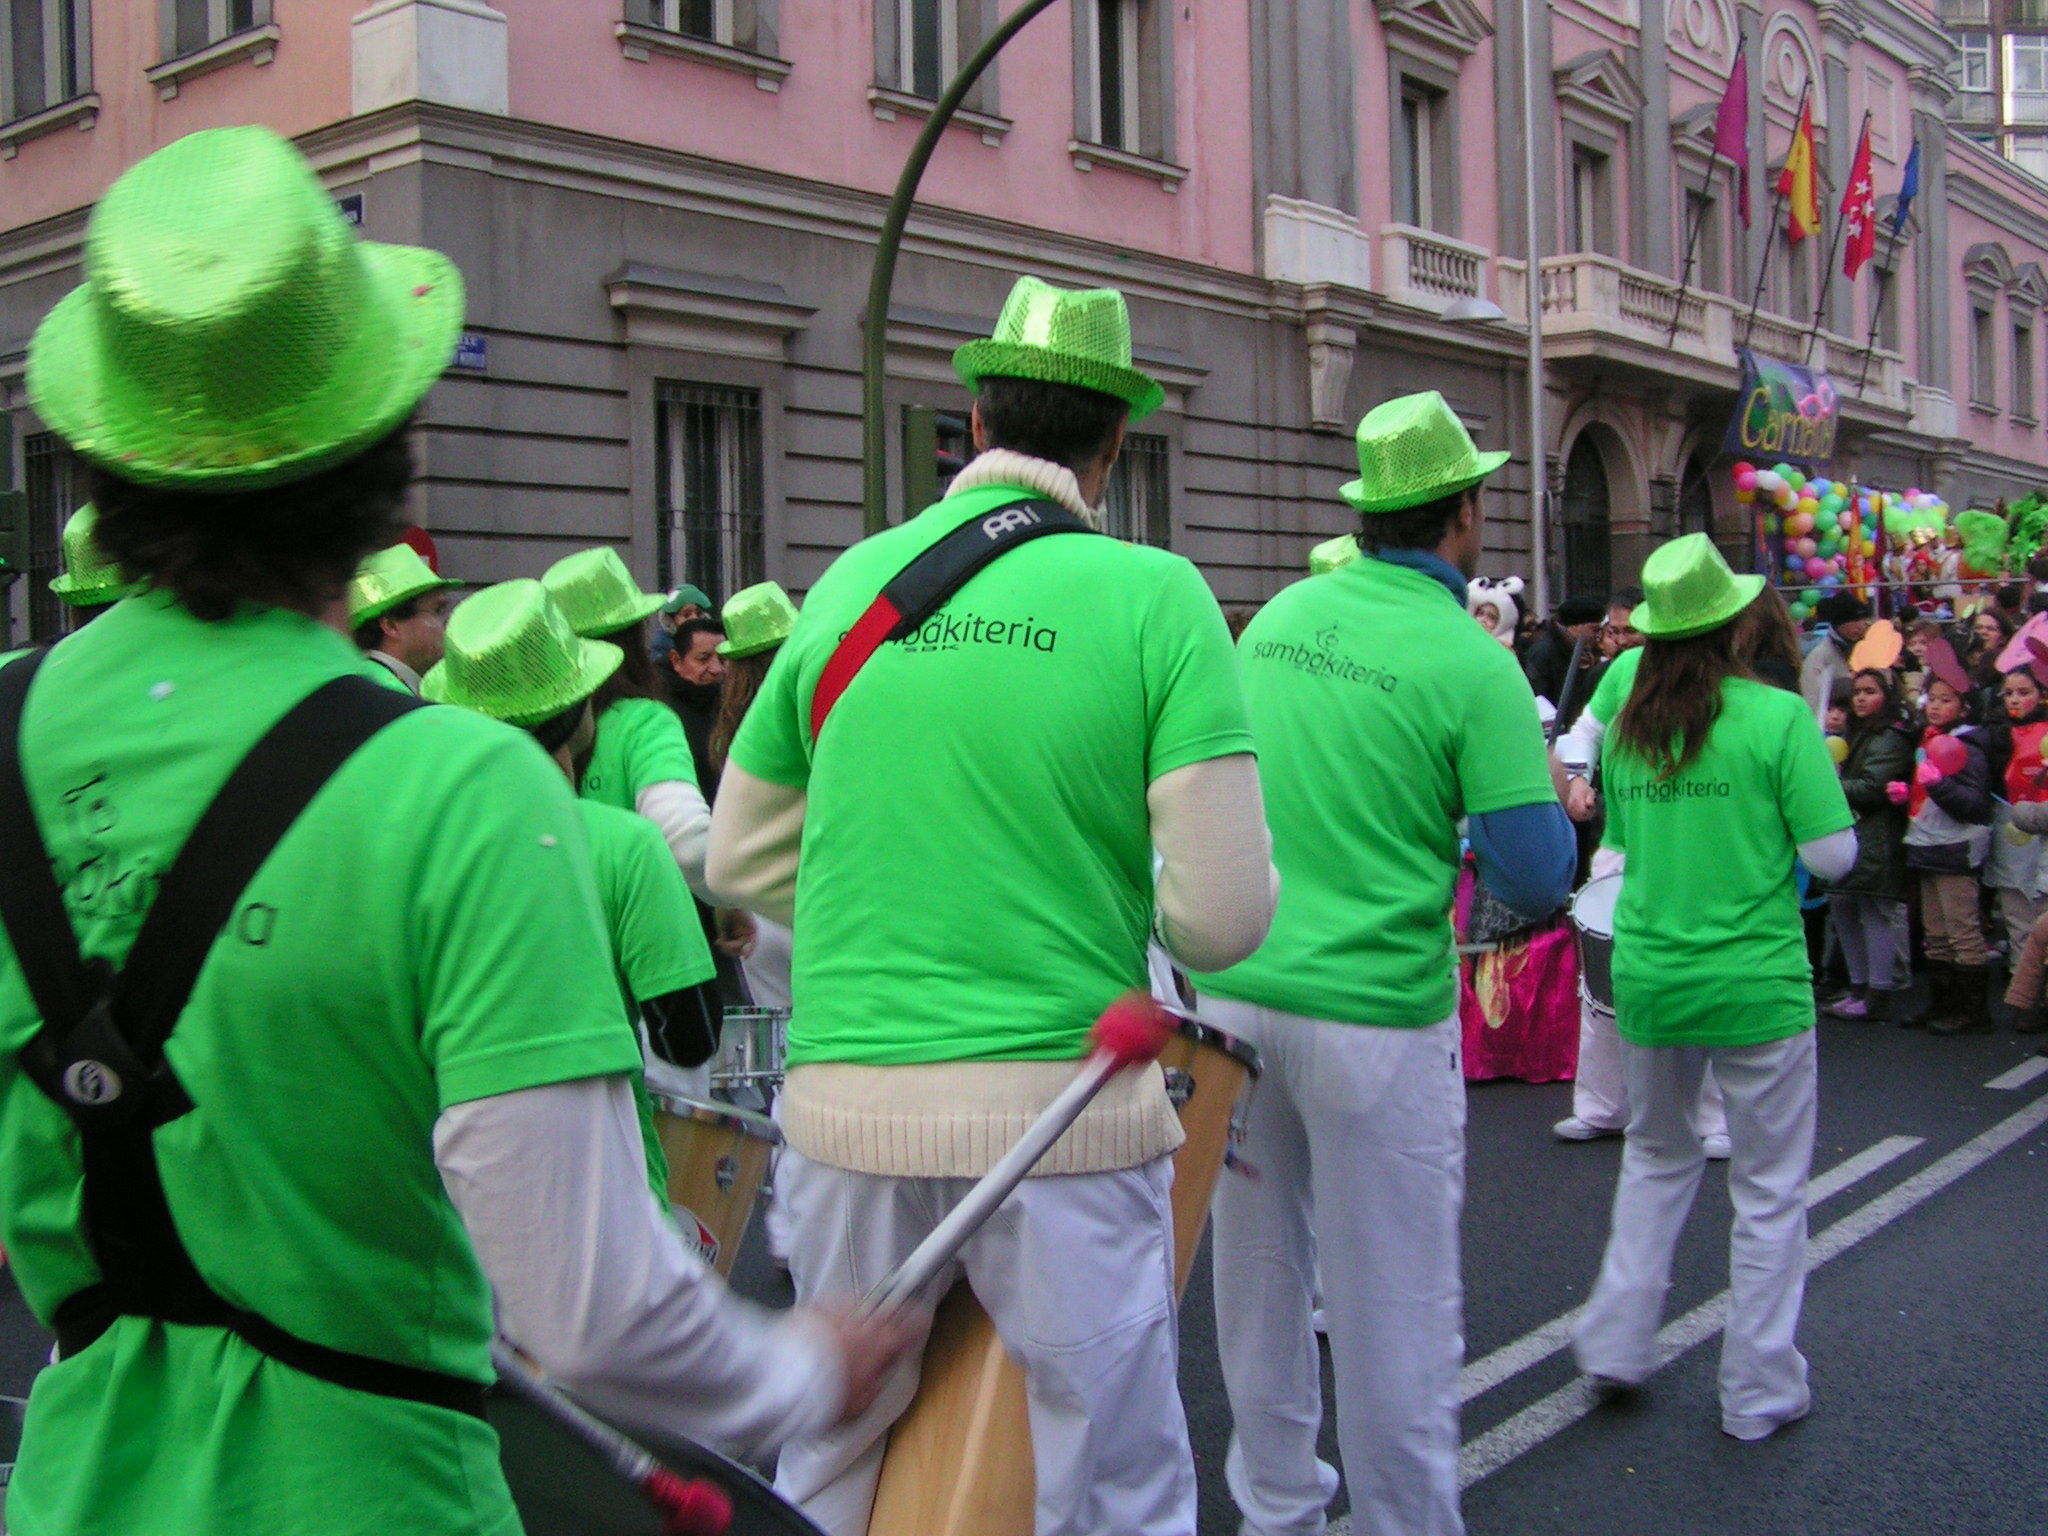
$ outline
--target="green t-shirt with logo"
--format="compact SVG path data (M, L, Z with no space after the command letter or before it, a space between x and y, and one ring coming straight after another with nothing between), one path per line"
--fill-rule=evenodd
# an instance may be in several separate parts
M166 1049L196 1108L155 1133L164 1186L191 1258L220 1294L315 1342L486 1382L492 1317L488 1287L433 1161L432 1125L448 1105L549 1083L636 1070L639 1052L622 1016L581 817L560 773L524 734L458 709L423 708L388 726L338 771L254 877ZM37 1375L8 1502L15 1529L302 1536L306 1533L513 1533L518 1529L488 1426L458 1412L335 1387L268 1359L227 1333L123 1317L94 1344ZM208 625L154 595L127 602L53 650L28 699L23 741L29 790L86 955L119 963L196 817L261 733L319 684L369 667L343 638L302 616L256 608ZM10 947L0 941L0 1236L28 1304L41 1320L97 1275L79 1228L80 1169L71 1125L18 1068L18 1053L40 1025Z
M1239 657L1281 887L1272 929L1258 952L1227 972L1195 978L1203 991L1319 1019L1420 1028L1448 1017L1457 1003L1456 963L1450 914L1460 859L1458 823L1463 816L1555 800L1533 698L1512 654L1472 621L1442 582L1420 571L1368 557L1282 590L1252 621L1239 641Z
M846 1061L874 1064L1079 1058L1091 1023L1122 990L1146 985L1145 949L1154 900L1147 785L1183 765L1252 750L1225 623L1206 582L1182 556L1086 533L1063 533L1019 545L979 573L913 636L880 648L842 696L813 749L807 717L819 675L839 641L888 580L947 532L1030 495L1014 486L968 490L847 551L814 586L733 746L732 761L758 778L808 791L797 892L789 1062Z
M697 786L694 763L680 719L670 707L650 699L628 698L614 701L597 719L595 741L579 785L581 797L628 811L635 811L639 793L654 784L674 780Z
M1626 854L1627 868L1615 917L1613 976L1618 1030L1636 1045L1744 1046L1791 1036L1815 1023L1810 966L1794 873L1797 845L1849 828L1854 821L1814 717L1799 696L1747 679L1730 679L1723 686L1724 707L1698 760L1670 780L1656 781L1647 763L1609 732L1602 752L1608 816L1605 842Z

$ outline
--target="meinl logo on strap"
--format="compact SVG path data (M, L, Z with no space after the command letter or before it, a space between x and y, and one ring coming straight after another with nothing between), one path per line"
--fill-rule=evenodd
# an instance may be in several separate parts
M1036 525L1044 521L1039 514L1022 505L1013 505L992 514L983 520L980 526L984 536L993 542L1014 529Z

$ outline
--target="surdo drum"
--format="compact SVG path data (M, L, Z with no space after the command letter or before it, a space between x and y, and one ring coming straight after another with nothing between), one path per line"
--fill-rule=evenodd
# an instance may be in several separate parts
M890 1433L868 1536L1033 1536L1035 1481L1023 1370L1008 1355L987 1315L964 1280L954 1286L937 1308L916 1397ZM1177 1288L1184 1288L1205 1226L1214 1189L1243 1124L1243 1111L1259 1068L1253 1047L1171 1007L1177 1021L1177 1036L1160 1058L1187 1139L1174 1157L1173 1213Z
M1572 900L1569 911L1578 939L1582 996L1588 1005L1611 1019L1615 1013L1611 971L1614 942L1614 918L1624 874L1616 873L1589 880Z
M790 1013L785 1009L729 1007L723 1015L719 1048L710 1065L710 1079L713 1092L726 1099L743 1091L760 1096L761 1102L780 1088L783 1079Z
M722 1276L729 1276L770 1165L771 1154L781 1140L779 1128L765 1116L728 1104L655 1096L654 1126L669 1165L668 1195L682 1239Z

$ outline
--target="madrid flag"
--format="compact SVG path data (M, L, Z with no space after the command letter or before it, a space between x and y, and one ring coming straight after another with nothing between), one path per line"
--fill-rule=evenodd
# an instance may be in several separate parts
M1788 241L1795 245L1808 236L1817 234L1821 228L1810 100L1803 100L1799 119L1775 191L1788 199Z
M1874 254L1876 242L1875 205L1869 124L1865 121L1841 205L1844 236L1844 274L1852 280Z

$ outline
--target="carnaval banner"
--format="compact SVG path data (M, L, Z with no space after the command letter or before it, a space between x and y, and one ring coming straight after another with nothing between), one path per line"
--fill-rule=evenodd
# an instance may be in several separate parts
M1742 373L1741 393L1724 442L1724 451L1740 458L1766 456L1811 468L1823 466L1834 457L1837 431L1838 403L1835 389L1826 371L1758 357L1749 348L1738 349Z

